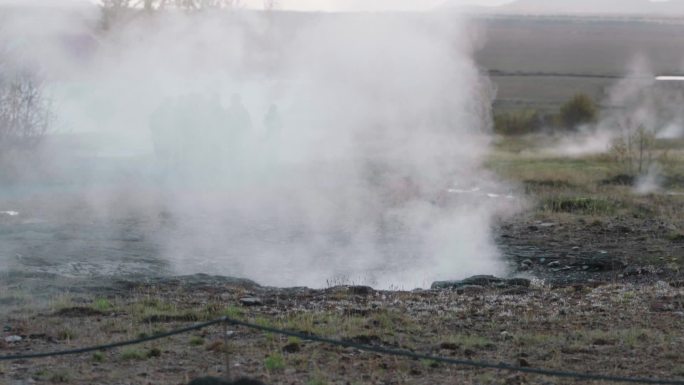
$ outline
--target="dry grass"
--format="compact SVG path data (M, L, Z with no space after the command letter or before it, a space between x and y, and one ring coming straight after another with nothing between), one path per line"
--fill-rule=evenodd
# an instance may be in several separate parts
M182 290L160 287L144 293L107 300L111 304L106 315L56 316L51 307L16 312L4 322L27 318L32 321L20 325L22 335L44 335L3 347L0 354L61 349L137 337L190 324L179 320L146 321L142 314L193 314L199 319L228 314L250 321L328 337L440 355L517 364L523 361L534 366L625 375L668 377L684 376L684 359L679 353L684 334L680 327L684 314L684 291L661 282L653 285L612 285L578 290L573 287L554 289L539 283L530 294L511 296L492 290L476 296L460 295L450 291L398 292L372 292L366 296L347 294L336 288L323 291L305 290L295 293L272 289L258 289L265 306L241 307L238 300L243 290L229 287ZM272 384L310 383L314 384L379 383L444 383L457 380L465 384L506 382L491 371L454 367L366 353L238 328L229 345L234 372L260 378ZM0 378L5 380L32 379L39 383L66 381L73 384L161 383L178 384L197 374L222 374L224 358L222 328L217 327L116 351L103 352L87 357L66 357L0 366ZM99 307L100 298L74 297L71 302L90 301L89 305ZM78 331L68 340L57 338L59 329ZM544 377L523 376L528 383L543 383ZM568 380L554 380L555 384L574 383ZM653 304L667 304L662 310Z

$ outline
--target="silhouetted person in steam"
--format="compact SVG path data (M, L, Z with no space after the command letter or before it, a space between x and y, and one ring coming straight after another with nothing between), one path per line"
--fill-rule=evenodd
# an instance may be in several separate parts
M149 121L150 131L155 153L163 173L167 174L178 166L181 154L181 130L178 124L177 119L178 102L172 99L165 99L152 114Z
M280 158L280 153L282 137L281 136L282 123L280 117L277 106L272 103L263 119L264 134L262 147L264 152L263 158L268 168L269 165L277 164Z
M265 134L267 139L274 138L279 139L281 132L282 127L282 123L280 119L280 115L276 104L271 104L264 118L264 127L266 131Z
M227 126L225 142L223 144L223 157L226 170L234 177L239 180L246 175L246 161L250 156L247 150L250 144L249 142L252 125L250 114L244 106L241 98L239 94L232 94L231 103L226 112L226 118Z
M251 118L248 111L244 106L241 98L239 94L233 94L231 101L231 104L228 109L228 117L229 125L232 131L240 135L243 135L249 131L252 127Z

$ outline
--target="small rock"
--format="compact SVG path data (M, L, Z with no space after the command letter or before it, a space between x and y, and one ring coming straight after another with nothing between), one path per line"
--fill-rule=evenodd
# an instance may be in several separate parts
M348 289L350 294L361 295L369 295L373 293L374 293L374 289L368 286L350 286Z
M247 297L239 299L240 303L244 306L259 306L263 305L263 303L261 299L254 297Z
M641 267L635 266L628 266L623 270L622 275L626 277L626 276L630 276L643 275L648 274L648 270L645 269Z
M20 342L22 339L22 337L17 335L13 335L5 337L5 342L10 343Z
M445 350L456 351L459 349L459 345L455 343L448 342L444 342L439 345L439 348Z
M504 384L507 385L522 385L526 383L525 377L523 375L519 374L515 374L510 376L506 378Z
M532 291L530 288L521 286L516 286L504 290L499 294L503 295L507 295L511 296L522 295L530 293Z
M507 331L502 331L500 334L501 338L504 340L512 340L513 338L513 336Z
M612 345L612 342L606 339L602 338L596 338L592 343L593 345L600 346Z
M526 266L531 266L533 263L531 259L526 259L521 262L521 265Z
M461 287L457 288L457 293L460 294L470 295L483 293L486 289L482 286L476 285L466 285Z
M550 268L559 268L561 265L562 264L558 261L552 261L547 264L547 266Z
M650 308L652 311L659 312L667 312L672 311L674 310L674 306L672 304L662 301L655 301L651 303Z
M10 332L12 329L12 327L8 325L5 325L3 328L3 332Z
M511 278L513 279L508 279L506 282L507 286L509 286L530 287L531 283L531 280L524 278Z
M294 342L286 345L282 348L282 351L288 353L295 353L300 351L301 349L301 345L298 343Z
M524 358L519 358L518 361L518 366L523 367L530 367L530 365L528 361Z

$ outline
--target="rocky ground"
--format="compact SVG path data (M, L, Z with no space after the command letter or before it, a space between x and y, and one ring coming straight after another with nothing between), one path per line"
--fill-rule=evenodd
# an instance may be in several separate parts
M24 222L9 213L0 221L0 252L15 256L5 268L14 272L0 274L0 355L60 350L144 337L226 315L233 318L319 336L432 355L532 367L616 375L684 380L684 237L680 197L618 195L619 190L572 191L564 184L534 192L537 207L498 225L496 238L509 269L508 277L476 277L462 281L436 282L431 289L410 291L378 291L368 287L336 286L321 290L268 288L247 280L201 275L171 278L158 276L168 268L155 255L154 245L135 235L144 223L124 223L114 231L99 231L108 224L93 221L70 227L50 222ZM0 361L0 383L14 385L41 383L96 384L187 384L193 377L206 375L225 376L227 357L231 374L251 376L270 384L555 384L575 384L575 380L457 366L387 356L274 335L242 328L214 326L204 330L110 351L35 360ZM71 246L85 244L102 257L96 261ZM618 206L612 206L611 196L622 197ZM116 259L122 249L130 259ZM103 271L100 262L114 270Z
M627 258L599 258L610 254L601 252L589 259L583 258L582 249L557 241L557 250L567 250L566 256L548 254L544 260L529 253L512 261L533 279L502 279L483 276L461 281L435 283L432 289L407 292L377 291L367 287L341 286L320 290L303 288L281 289L263 287L251 281L200 275L186 277L124 280L103 283L38 275L2 277L3 328L0 355L67 349L152 335L224 315L262 325L267 325L336 339L448 357L506 363L512 365L638 377L684 378L684 355L680 352L684 339L684 277L674 269L636 264ZM0 378L3 384L61 383L78 384L184 384L198 375L225 375L227 358L231 374L255 377L269 384L571 384L574 380L448 365L379 355L235 327L227 329L228 345L223 344L226 331L219 325L200 331L112 351L44 359L0 362ZM525 230L504 226L502 236L533 232L539 239L531 238L529 245L543 247L543 240L569 225L528 225ZM40 297L21 292L27 282L48 292L57 287L72 287L69 293ZM573 279L559 279L566 274Z
M662 220L618 217L604 218L589 218L577 216L545 218L528 218L503 224L499 231L499 243L513 272L538 277L556 285L590 282L653 282L678 275L684 264L684 234L679 231L677 226Z

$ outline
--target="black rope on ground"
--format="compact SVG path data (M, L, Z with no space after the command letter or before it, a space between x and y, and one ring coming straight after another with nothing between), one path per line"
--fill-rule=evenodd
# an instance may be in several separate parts
M140 338L133 340L124 341L97 346L52 352L30 353L14 355L0 356L0 361L19 360L42 358L57 356L72 355L105 350L109 350L120 347L139 344L172 336L187 333L193 331L200 330L213 325L226 322L226 319L222 318L175 330L168 332L156 334L148 337Z
M410 351L358 344L352 342L335 340L325 338L312 335L278 329L226 318L226 322L236 325L271 333L295 337L306 340L355 349L387 355L397 356L423 360L428 360L448 364L493 369L498 369L556 377L571 378L588 380L618 382L630 383L651 384L684 385L684 380L665 380L646 378L637 378L602 375L565 371L520 367L502 363L497 364L488 362L454 359L415 353Z
M52 352L38 353L31 353L19 355L0 356L0 361L29 359L78 354L96 351L107 350L119 347L138 344L202 329L221 323L227 323L265 332L300 338L304 340L382 354L422 360L429 360L447 364L491 369L495 369L565 378L571 378L587 380L647 384L684 385L684 380L669 380L646 378L624 377L535 368L520 367L502 363L497 364L488 362L447 358L416 353L410 351L358 344L352 342L336 340L254 324L225 317L180 329L148 337L132 340L85 348Z

